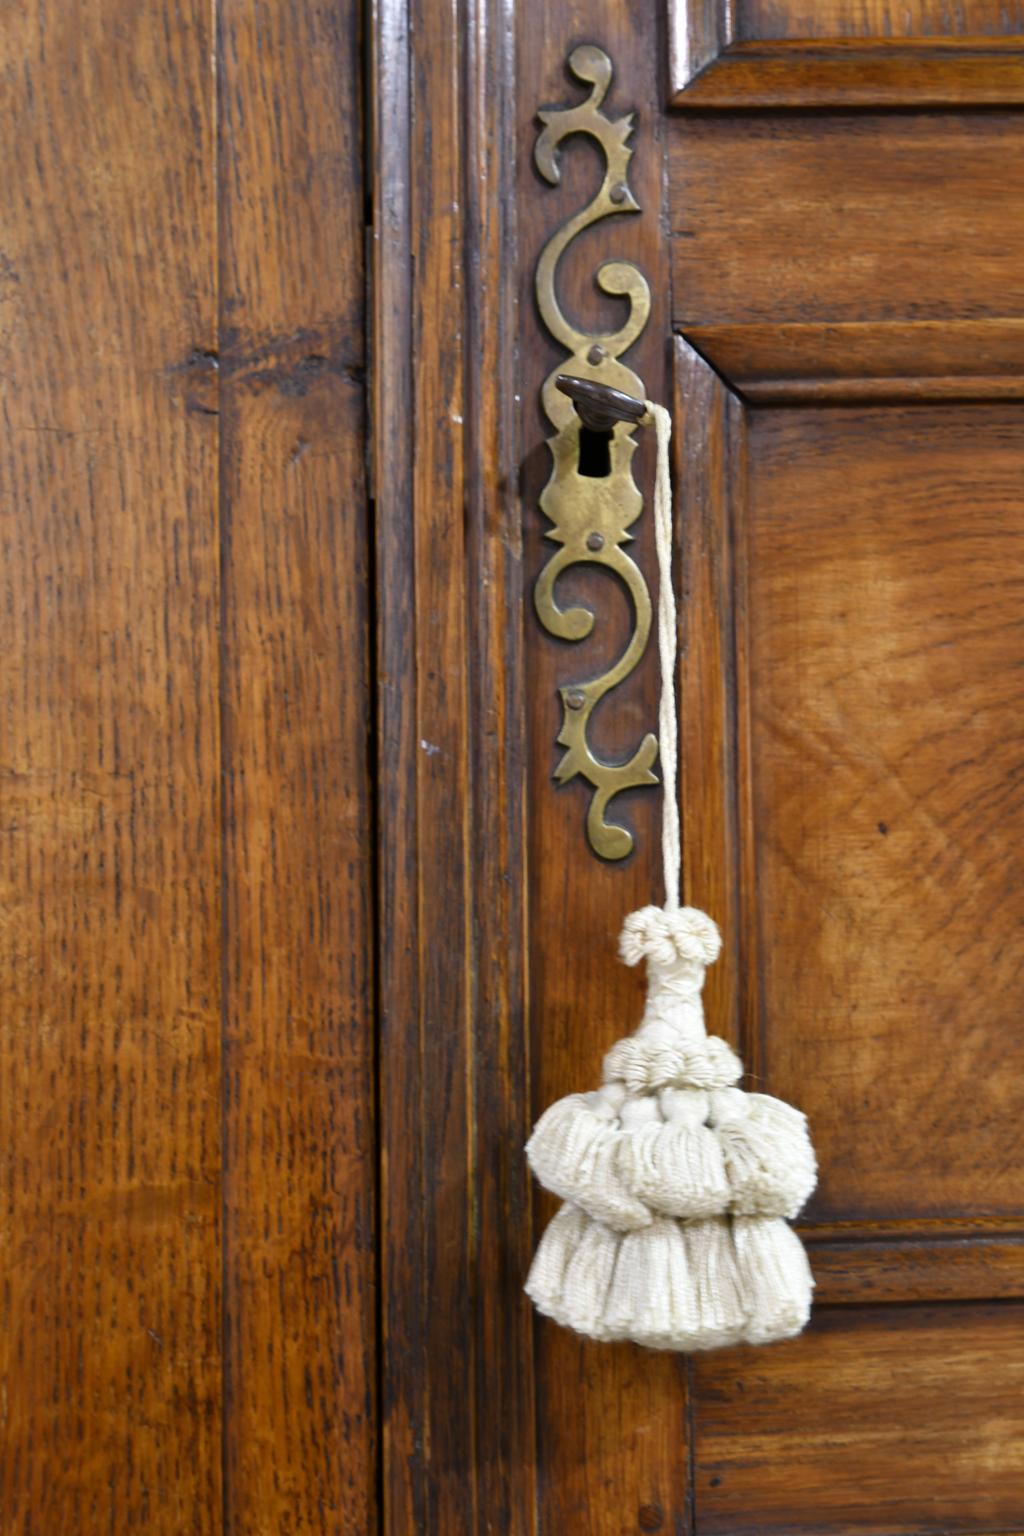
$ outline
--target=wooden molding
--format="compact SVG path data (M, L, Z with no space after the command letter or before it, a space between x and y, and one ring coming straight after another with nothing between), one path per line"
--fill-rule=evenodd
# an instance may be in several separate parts
M920 1217L907 1217L846 1220L801 1220L796 1224L805 1241L820 1243L848 1244L854 1241L893 1243L913 1238L927 1241L1024 1238L1024 1223L1017 1217L967 1216Z
M1019 1230L960 1236L954 1223L949 1230L937 1222L930 1230L908 1222L902 1236L896 1222L893 1233L882 1239L872 1238L869 1227L850 1226L848 1239L819 1241L812 1226L802 1229L816 1283L815 1300L818 1305L848 1305L918 1301L973 1300L1024 1297L1024 1237Z
M1024 1230L1018 1218L970 1217L798 1222L796 1227L808 1250L816 1282L815 1301L822 1305L1015 1298L1024 1296Z
M687 344L703 356L734 392L757 404L961 400L992 400L1024 397L1024 319L958 320L954 321L738 324L697 325L683 329Z
M963 37L894 39L866 38L736 40L723 6L711 3L690 4L680 0L670 7L670 105L677 108L806 108L828 106L859 108L1017 105L1024 101L1024 38Z
M373 14L374 314L375 392L372 437L376 499L380 1057L383 1529L388 1532L469 1530L498 1509L517 1533L534 1530L532 1324L522 1285L532 1247L527 1171L521 1150L529 1127L524 979L524 736L521 543L512 404L515 334L513 193L511 7L502 0L447 0L439 6L377 0Z
M670 103L675 105L679 96L730 50L734 43L733 7L717 0L667 0L669 57Z

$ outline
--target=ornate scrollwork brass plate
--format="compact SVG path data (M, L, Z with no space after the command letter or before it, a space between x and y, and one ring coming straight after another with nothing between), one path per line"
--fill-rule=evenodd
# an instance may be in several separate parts
M543 127L535 147L535 162L542 176L553 185L560 181L559 146L570 134L586 134L596 140L607 164L602 184L590 203L566 222L545 245L538 262L535 281L539 309L549 331L571 356L550 374L542 389L543 406L557 433L549 442L554 468L539 505L553 525L546 535L560 546L541 570L533 593L540 622L552 635L567 641L582 641L593 631L594 615L583 607L560 608L555 591L557 579L568 568L583 561L601 565L621 578L633 602L634 620L630 643L612 668L596 679L562 686L563 724L557 740L566 750L553 775L562 784L579 774L594 787L586 823L592 849L604 859L619 860L632 851L633 837L627 829L605 819L610 800L624 789L659 782L651 767L657 755L657 739L649 732L626 763L607 763L596 756L587 738L590 718L599 701L635 669L647 645L652 619L651 598L642 573L624 547L632 538L628 531L642 511L643 500L632 476L633 424L618 423L608 444L609 473L599 477L579 474L580 421L572 404L554 385L561 372L596 380L643 399L644 383L620 358L642 333L652 307L648 283L637 267L626 261L605 261L595 279L605 293L627 299L630 313L623 327L611 334L581 332L566 319L557 298L556 277L561 255L582 231L603 217L640 211L627 182L633 114L612 121L600 110L612 77L611 60L599 47L584 44L571 52L568 65L578 80L592 86L589 98L577 106L539 112Z

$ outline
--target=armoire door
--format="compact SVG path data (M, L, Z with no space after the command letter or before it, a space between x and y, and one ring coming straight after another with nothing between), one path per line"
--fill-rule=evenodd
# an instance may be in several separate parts
M25 1L0 27L0 85L9 132L0 180L0 668L0 1536L629 1536L1024 1535L1024 1039L1021 1032L1024 805L1024 5L1005 0L159 0ZM637 641L655 581L650 432L636 431L627 584L610 572L600 529L555 590L594 621L551 633L550 420L541 387L557 368L612 375L614 362L673 412L684 898L714 916L726 941L707 988L708 1024L744 1056L746 1082L802 1107L818 1148L820 1184L799 1221L818 1286L809 1329L794 1341L690 1356L585 1341L532 1312L522 1286L554 1202L530 1184L522 1147L538 1114L559 1095L598 1084L605 1050L639 1021L643 981L615 958L622 918L661 896L655 645Z
M376 450L382 769L383 1490L388 1531L623 1534L1024 1532L1023 970L1024 713L1024 9L1016 5L564 1L396 6L381 2L375 51ZM603 1051L638 1022L643 985L614 954L622 917L661 896L658 788L627 785L605 813L633 839L626 857L600 857L586 832L593 787L582 773L556 783L572 709L626 649L635 623L631 598L610 573L579 563L559 578L562 606L589 606L595 623L585 639L554 638L538 617L533 589L554 549L539 501L551 471L543 380L628 323L629 304L594 281L608 260L634 262L650 289L650 316L621 359L675 416L684 898L715 916L726 943L708 984L709 1027L738 1046L752 1086L797 1103L809 1116L821 1170L800 1225L818 1287L810 1328L793 1342L686 1357L584 1340L531 1313L520 1288L554 1201L528 1186L520 1146L534 1118L559 1095L599 1084ZM595 757L623 765L657 723L654 644L587 721ZM640 432L633 475L646 500L630 552L653 590L652 445ZM600 217L580 218L551 280L536 270L547 243L603 195ZM632 152L625 187L601 182L624 135ZM558 141L535 160L541 128Z
M374 970L368 499L366 477L366 308L363 27L358 7L329 0L87 0L26 0L0 17L0 97L7 138L0 174L0 1126L0 1534L10 1536L305 1536L377 1529Z

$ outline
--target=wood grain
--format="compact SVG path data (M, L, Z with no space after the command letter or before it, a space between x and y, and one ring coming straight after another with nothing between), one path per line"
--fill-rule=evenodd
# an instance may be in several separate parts
M457 4L448 0L429 16L420 5L409 8L409 37L430 44L406 53L401 92L409 91L404 191L415 282L404 343L414 358L406 425L421 423L410 453L404 549L393 547L401 524L390 519L382 536L382 677L403 690L401 738L395 739L395 705L381 719L383 815L398 814L386 860L401 860L403 891L395 910L388 905L389 872L382 906L389 945L409 953L413 971L384 954L381 1076L384 1086L384 1284L385 1288L386 1526L391 1531L471 1528L474 1519L475 1351L469 1329L472 1186L469 1159L472 1131L470 1085L471 987L466 962L469 952L469 702L465 668L447 659L466 656L466 519L453 513L465 499L462 238ZM388 461L380 457L377 483L391 508ZM415 594L410 608L395 606L406 580ZM408 571L389 592L389 572L400 562ZM411 819L409 843L402 839L407 805ZM432 327L440 314L448 316L442 332Z
M443 7L380 5L375 16L374 118L377 166L375 249L375 465L378 543L382 1161L383 1250L384 1528L392 1532L488 1530L526 1536L536 1522L531 1321L522 1286L531 1250L526 1171L521 1149L528 1130L524 931L524 756L521 538L515 484L513 217L507 145L512 82L510 6L454 2Z
M9 14L3 31L3 109L11 134L0 184L3 230L0 386L7 447L0 460L3 699L0 866L3 993L0 1009L0 1378L0 1530L6 1536L89 1532L206 1533L221 1529L219 1240L220 906L219 897L217 440L216 393L202 359L217 337L210 8L184 2L169 29L163 11L105 0L89 7L27 6Z
M1019 650L1024 634L1024 578L1019 527L1022 462L1017 417L1008 406L752 413L748 430L749 491L742 537L749 572L746 616L752 788L744 837L753 847L762 966L753 1026L760 1039L758 1062L775 1090L807 1111L818 1141L823 1176L809 1214L818 1217L1020 1215L1021 1052L1014 1021L1020 989L1020 821Z
M944 39L1013 37L1024 31L1024 6L1017 0L958 0L952 5L949 0L735 0L735 31L740 39L814 39L865 38Z
M390 1534L424 1527L428 1499L430 1362L425 1343L426 1292L420 1281L426 1239L420 1126L425 1111L423 1045L418 992L419 886L417 875L418 797L415 639L412 622L416 591L412 472L414 454L412 325L415 300L410 169L412 105L409 92L412 42L405 5L375 4L371 61L373 204L373 349L383 365L373 393L371 462L375 507L374 544L376 564L376 738L378 789L377 911L383 916L378 937L380 1102L381 1530ZM380 744L388 742L388 757L380 762ZM417 1158L405 1156L412 1139Z
M896 1240L875 1239L867 1226L851 1227L849 1242L816 1242L810 1230L808 1248L815 1284L816 1306L921 1301L956 1301L1024 1297L1024 1242L1019 1232L987 1238L940 1235L930 1238L908 1226Z
M1018 257L1024 245L1024 138L1013 115L997 113L949 115L921 113L894 117L840 114L786 118L767 116L672 119L669 143L674 325L686 334L694 325L1003 320L1024 316L1024 271ZM953 352L948 373L958 372Z
M473 989L474 1149L477 1162L473 1265L476 1348L476 1456L481 1523L499 1536L528 1536L537 1529L535 1402L532 1311L521 1289L533 1250L529 1176L521 1148L530 1123L526 838L527 828L527 729L522 508L517 492L519 413L509 395L520 343L517 288L508 278L517 257L516 166L507 149L515 133L515 0L475 0L466 11L465 90L469 108L466 137L466 215L479 260L467 285L467 527L470 564L470 706L474 744L472 814L475 884Z
M364 477L365 375L360 28L354 11L316 0L265 9L242 0L224 0L219 9L222 446L225 1087L225 1529L238 1535L366 1533L376 1520L375 1147L371 898L373 830L369 778L368 526Z
M761 1536L767 1532L911 1536L926 1531L1011 1532L1024 1525L1024 1308L1014 1303L965 1304L957 1307L894 1307L818 1313L802 1338L764 1350L735 1350L698 1358L695 1364L696 1423L695 1474L697 1529L712 1536Z
M357 27L326 7L222 5L215 38L207 11L109 4L56 17L33 5L8 33L10 116L26 123L6 192L5 416L12 443L3 491L9 715L4 764L4 906L11 967L4 981L3 1103L21 1108L4 1122L4 1383L3 1532L365 1532L376 1521L372 1032L370 980L366 503L360 437L364 424L362 218Z

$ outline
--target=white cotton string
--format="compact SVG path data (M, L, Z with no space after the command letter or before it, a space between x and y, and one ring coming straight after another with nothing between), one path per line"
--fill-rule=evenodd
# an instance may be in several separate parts
M646 400L646 408L655 426L657 451L654 502L655 541L659 580L657 619L660 666L659 751L663 784L662 845L666 911L679 909L681 848L677 787L678 757L678 733L675 693L675 678L677 647L676 609L673 585L672 562L673 545L672 500L669 450L672 426L668 409Z

